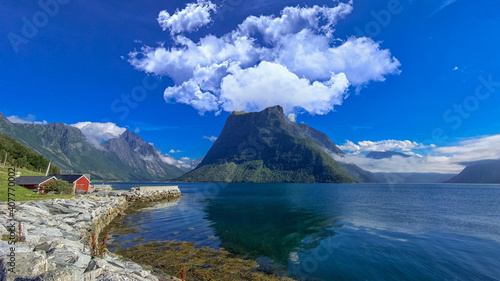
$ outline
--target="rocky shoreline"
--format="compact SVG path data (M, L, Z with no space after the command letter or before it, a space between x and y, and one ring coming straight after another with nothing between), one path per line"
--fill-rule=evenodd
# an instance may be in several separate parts
M79 280L117 281L122 280L148 280L155 281L160 279L147 270L145 270L139 265L112 253L108 253L102 258L91 258L90 248L92 232L97 236L106 225L117 216L121 214L128 208L138 202L153 202L182 196L179 190L163 190L144 191L134 188L129 191L103 190L69 199L62 199L44 200L32 202L16 202L14 221L10 215L9 205L5 202L0 203L0 234L3 238L0 242L0 281L7 280ZM21 241L13 242L13 232L17 233L15 239L19 240L19 222L21 226ZM172 276L171 279L179 280Z

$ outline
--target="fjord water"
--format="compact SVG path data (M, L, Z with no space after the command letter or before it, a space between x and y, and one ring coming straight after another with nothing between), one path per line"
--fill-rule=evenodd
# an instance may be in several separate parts
M170 240L191 241L200 246L221 247L240 256L256 259L263 269L302 280L500 280L500 185L407 184L403 185L375 184L257 184L179 183L183 196L174 202L162 203L125 217L127 226L137 229L136 233L114 237L114 243L123 247L133 246L133 238L144 237L144 242L155 240ZM115 189L127 189L135 184L113 184Z

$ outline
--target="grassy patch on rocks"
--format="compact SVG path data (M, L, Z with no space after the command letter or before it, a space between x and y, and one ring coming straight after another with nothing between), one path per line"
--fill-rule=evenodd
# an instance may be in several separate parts
M42 195L35 192L17 185L14 187L15 191L13 192L11 191L15 196L10 197L17 201L38 200L50 199L61 198L71 198L75 196L71 194ZM0 201L8 201L8 168L0 168ZM16 169L16 171L20 171L23 176L42 176L46 174L40 173L27 170L23 169Z
M121 241L125 243L134 242L139 242L139 244L129 248L120 248L119 244L111 243L109 247L111 251L144 266L158 275L167 279L171 276L181 277L183 268L185 268L186 280L198 280L202 281L209 280L236 280L288 281L293 279L285 277L281 277L258 270L259 266L256 261L244 259L235 256L224 249L218 250L207 247L198 248L191 242L169 241L155 241L144 243L140 241L144 237L136 237L134 241ZM117 236L141 233L142 231L136 228L130 227L131 224L127 215L138 213L147 208L153 206L158 203L145 202L134 205L126 210L119 216L114 219L103 231L105 234L109 232L111 236Z

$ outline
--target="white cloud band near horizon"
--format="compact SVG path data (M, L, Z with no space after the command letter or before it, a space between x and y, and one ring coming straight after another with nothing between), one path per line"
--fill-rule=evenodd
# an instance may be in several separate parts
M433 148L437 146L432 144L430 145L426 145L412 141L406 140L393 140L371 141L361 141L356 144L353 142L348 140L342 145L337 146L342 150L357 153L363 152L378 151L391 151L410 152L416 149Z
M479 137L462 141L457 144L452 146L438 147L434 145L424 145L416 142L391 140L373 142L369 141L358 142L358 145L348 140L345 145L338 146L343 150L352 152L354 153L348 153L343 157L335 157L338 161L356 164L362 168L371 172L394 173L431 173L456 174L462 171L466 166L469 163L485 160L500 160L500 150L497 149L500 142L500 134L495 135ZM403 152L409 154L414 154L413 150L419 150L424 149L428 152L421 156L415 156L407 158L398 156L394 156L386 159L374 159L366 157L359 152L394 150Z
M129 54L129 63L137 69L149 73L169 76L176 84L164 90L164 98L169 103L180 103L190 105L200 113L240 110L249 111L256 111L278 104L282 105L287 113L298 113L304 110L311 114L326 114L341 104L348 96L350 86L358 88L372 81L384 81L387 75L399 74L400 62L392 56L389 50L381 48L380 43L365 37L351 37L345 40L333 37L336 23L351 13L353 9L352 2L344 3L333 1L337 6L285 7L279 16L271 15L249 16L231 31L219 37L209 34L196 41L186 37L185 32L190 32L209 23L211 14L217 11L212 2L200 0L171 15L166 11L161 11L158 20L159 24L165 31L169 29L173 43L169 48L163 45L157 47L143 46L140 51L134 51ZM182 24L191 20L194 26Z

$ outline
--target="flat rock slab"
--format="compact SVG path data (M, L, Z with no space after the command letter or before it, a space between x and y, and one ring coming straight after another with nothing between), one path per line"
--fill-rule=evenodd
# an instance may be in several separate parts
M23 252L21 253L16 253L15 260L15 266L13 266L15 269L14 273L6 271L12 266L9 263L9 257L6 256L0 257L0 276L7 276L6 280L10 281L20 277L27 279L32 279L46 272L50 269L46 257L38 252Z

